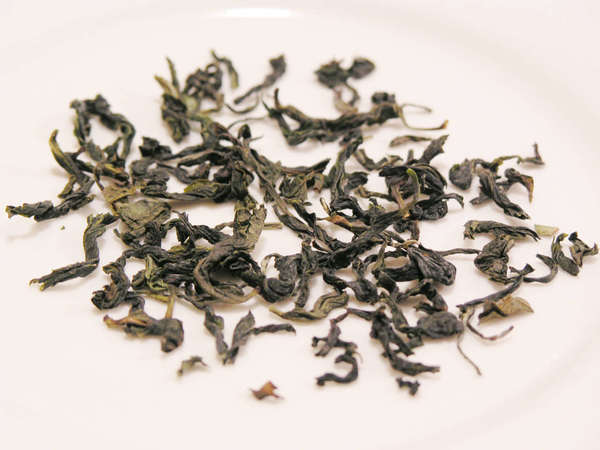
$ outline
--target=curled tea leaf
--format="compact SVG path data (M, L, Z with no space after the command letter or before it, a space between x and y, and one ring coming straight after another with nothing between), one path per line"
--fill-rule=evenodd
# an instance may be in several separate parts
M271 381L267 381L260 389L256 390L251 389L253 396L259 400L261 400L266 397L269 396L276 398L282 398L274 391L278 389Z
M192 356L187 359L182 361L180 367L177 371L178 376L182 376L186 372L191 370L198 365L205 367L207 367L203 360L200 356Z
M161 338L161 348L163 352L169 352L180 346L183 341L184 332L181 320L171 318L155 319L150 316L142 310L132 309L127 316L117 320L113 319L108 316L104 316L104 321L109 328L117 328L128 334L136 337L157 336Z
M83 244L85 257L85 261L73 264L53 270L50 274L31 280L30 284L39 282L41 291L65 281L78 277L86 277L96 269L99 263L99 250L97 242L98 238L103 235L107 227L118 219L114 216L108 213L87 216L87 226L83 235Z
M358 377L358 364L353 352L350 350L346 350L344 353L335 358L335 364L343 362L351 365L351 368L346 375L342 376L332 373L326 373L318 377L317 378L317 385L322 386L328 381L332 381L338 383L349 383L355 381Z
M568 240L573 243L570 247L570 253L572 258L579 267L582 267L583 263L583 258L589 256L597 255L599 251L596 243L592 248L579 239L577 232L574 232L569 235Z
M270 59L269 62L272 72L266 76L263 82L251 88L243 94L234 99L234 103L237 105L253 94L261 91L275 84L276 81L285 73L287 65L284 55L281 55L277 57Z
M495 237L508 236L518 239L529 237L535 240L539 240L539 236L535 231L523 226L513 226L493 221L482 221L470 220L464 224L464 238L474 239L474 235L479 234L493 234Z
M406 388L408 389L411 396L415 396L420 386L419 382L415 380L415 381L404 380L401 376L396 379L399 388Z
M579 272L579 267L576 262L564 255L562 249L561 242L567 237L567 233L562 233L555 238L553 242L551 247L552 255L553 260L557 263L560 268L571 275L576 276Z

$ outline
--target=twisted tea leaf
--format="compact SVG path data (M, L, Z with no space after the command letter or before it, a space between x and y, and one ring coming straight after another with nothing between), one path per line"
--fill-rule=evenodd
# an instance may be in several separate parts
M327 317L330 312L334 309L343 307L347 305L349 297L346 293L335 293L325 294L319 297L310 311L296 305L291 311L283 312L274 307L269 308L270 311L283 318L288 320L301 321L307 321L318 320Z
M220 356L224 356L228 350L228 346L224 339L224 333L223 335L224 325L224 321L222 317L215 314L211 306L206 306L204 309L205 315L205 319L204 323L205 327L215 338L217 352Z
M457 334L461 334L464 330L463 323L457 319L455 315L446 311L436 312L418 320L417 325L419 332L428 337L434 339L446 338Z
M596 243L592 248L579 239L577 232L574 232L569 235L568 240L573 243L570 247L570 253L574 262L581 268L583 264L583 258L589 256L597 255L599 251L598 250L598 246Z
M355 343L345 341L340 339L341 331L337 323L345 317L347 313L341 316L342 319L339 318L330 320L330 329L328 335L322 338L316 337L312 337L312 347L317 347L321 341L323 344L319 350L315 354L315 356L323 357L328 355L331 350L335 348L342 348L347 351L356 352L357 346Z
M281 55L277 57L270 59L269 62L272 72L266 76L263 82L249 89L248 91L234 99L234 103L237 105L253 94L259 92L272 86L285 73L287 65L284 55Z
M514 245L515 241L508 235L504 235L498 237L486 244L474 260L475 266L482 272L488 275L489 279L502 283L509 283L511 280L507 277L508 269L508 253Z
M571 275L576 276L579 272L579 267L576 262L564 255L562 249L561 242L567 237L567 233L562 233L554 239L551 247L552 255L553 260L557 263L560 268Z
M351 368L346 375L342 376L332 373L325 373L325 374L316 378L317 385L322 386L329 381L346 384L355 381L358 377L358 364L356 358L351 350L346 350L343 354L336 357L335 362L336 363L344 362L351 365Z
M64 200L55 207L51 201L45 201L31 204L25 203L20 206L6 206L6 211L9 218L15 215L20 215L26 217L33 217L36 222L52 219L63 216L73 210L79 209L92 201L94 197L90 192L94 181L82 172L70 153L67 154L62 151L57 143L56 138L58 131L54 129L49 140L49 145L53 156L56 161L70 176L69 181L59 196ZM79 185L78 190L72 190L74 183Z
M260 327L255 327L255 320L253 315L250 310L247 315L241 318L235 327L231 345L224 354L223 359L223 364L234 363L241 346L245 345L250 335L257 335L263 333L273 333L281 331L291 332L295 333L294 327L289 324L272 324Z
M481 168L476 171L480 181L480 192L494 201L507 215L521 219L530 219L529 215L518 205L510 201L506 195L497 184L495 175L489 170Z
M397 377L396 380L399 387L400 388L406 388L409 390L409 394L412 396L416 395L417 392L421 384L417 381L409 381L405 380L401 377Z
M474 235L479 234L486 234L490 233L496 237L509 236L518 239L529 237L535 240L539 240L539 235L534 231L526 227L518 226L512 226L493 221L482 221L470 220L464 224L464 238L474 239Z
M138 337L155 336L160 337L161 341L161 350L164 352L169 352L180 346L183 341L184 334L182 322L180 320L171 318L155 319L150 316L142 310L132 308L127 316L117 320L113 319L108 316L104 316L104 321L109 328L117 328L132 336Z
M86 277L96 269L99 263L99 249L97 243L97 239L104 234L108 225L112 224L117 218L109 213L87 216L87 226L83 235L83 244L85 257L85 261L73 264L53 270L50 274L31 280L29 284L36 283L40 283L40 290L44 290L62 282L78 277Z

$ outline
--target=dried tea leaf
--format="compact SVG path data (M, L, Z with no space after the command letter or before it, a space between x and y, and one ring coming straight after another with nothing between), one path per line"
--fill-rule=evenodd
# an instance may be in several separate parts
M278 388L270 381L267 381L259 390L255 390L251 389L253 396L259 400L261 400L266 397L269 396L276 398L282 398L274 391Z
M360 97L357 91L347 83L350 78L359 79L364 77L371 73L376 66L368 59L359 57L354 59L353 64L346 70L340 65L340 61L333 60L330 62L321 66L315 72L320 83L333 90L335 94L335 104L337 109L343 113L356 113L354 106ZM347 103L342 99L341 92L341 87L344 87L350 91L352 95L351 99Z
M417 325L419 332L428 337L434 339L446 338L457 334L461 334L464 330L463 323L452 313L445 311L440 311L419 319Z
M573 243L570 247L570 253L574 262L581 268L583 264L583 258L587 256L592 256L598 254L598 246L596 243L592 248L579 239L577 232L574 232L569 235L568 240Z
M512 280L508 277L508 262L509 260L508 253L514 245L515 241L509 235L503 235L496 238L485 245L474 260L475 266L482 272L489 276L491 280L502 283L508 283Z
M558 234L559 229L558 227L550 226L535 224L534 227L536 232L539 236L548 237L553 237L557 232Z
M232 62L229 58L217 56L215 52L211 49L211 54L216 61L225 65L227 69L230 80L230 85L232 89L237 89L239 86L239 76Z
M169 352L180 346L183 341L184 334L182 322L180 320L171 318L155 319L150 316L142 310L136 309L132 309L127 316L117 320L113 319L108 316L104 316L104 321L109 328L118 328L128 334L136 337L157 336L161 338L161 350L164 352Z
M484 302L483 307L483 311L478 315L479 322L491 319L510 316L522 313L533 313L533 309L529 303L520 297L515 297L511 295L507 295L507 296L495 301Z
M408 143L415 142L429 141L433 139L425 136L407 135L401 135L403 136L398 136L391 140L389 144L390 147L394 147L403 145Z
M509 236L516 239L520 239L530 237L535 240L539 239L538 233L526 227L518 226L513 226L493 221L482 221L470 220L464 224L464 238L474 239L474 235L479 234L491 234L496 237Z
M312 342L312 347L317 347L322 342L324 343L319 350L315 353L315 356L323 357L328 355L331 350L335 348L342 348L354 352L358 349L356 344L352 342L347 342L341 339L340 340L341 331L337 323L347 316L347 312L338 318L330 320L330 329L327 336L321 338L317 337L313 337Z
M529 282L533 282L548 283L552 281L558 272L558 265L553 258L544 255L538 254L535 256L542 261L548 267L550 271L548 275L541 277L525 277L522 281Z
M520 184L526 188L528 192L529 196L529 202L531 202L533 198L534 181L532 177L527 175L522 174L513 168L510 168L505 171L504 175L507 181L501 185L507 190L511 186L516 183Z
M228 345L225 341L223 332L224 330L224 321L222 317L215 314L211 306L207 306L204 308L205 314L205 319L204 323L205 327L215 338L217 353L221 356L225 355L228 349Z
M452 183L456 186L463 190L469 189L471 185L473 177L473 165L471 161L466 158L462 163L458 164L454 164L449 171L449 178Z
M131 283L124 269L125 261L122 257L116 261L106 265L103 267L103 271L110 276L111 280L110 284L104 286L103 290L94 291L91 302L100 310L110 309L115 307L126 301L129 288Z
M281 331L291 332L295 333L294 327L289 324L272 324L260 327L255 327L255 318L250 310L247 315L241 318L235 327L231 344L224 354L223 359L223 364L234 363L241 346L245 345L250 335L256 335L264 333L273 333Z
M330 294L325 294L318 298L313 308L309 311L301 307L295 306L291 311L283 312L274 307L269 307L270 311L283 318L288 320L303 321L309 321L323 319L334 309L344 307L348 302L349 296L345 293L328 293Z
M97 239L104 234L108 225L116 221L116 217L108 213L104 214L91 215L87 217L87 226L83 235L83 244L85 257L85 261L73 264L53 270L50 274L31 280L29 284L36 283L40 283L40 290L44 290L62 282L78 277L86 277L96 269L99 263L99 249L97 243Z
M529 215L518 205L510 201L504 192L497 183L495 174L489 170L481 168L479 168L477 172L480 182L480 190L482 194L488 197L502 209L506 215L522 219L529 219Z
M171 208L168 203L156 200L143 199L135 202L124 202L120 201L115 204L115 210L123 222L132 230L137 230L152 222L162 223L168 219L171 212Z
M562 233L556 237L553 241L551 248L553 260L557 263L560 268L571 275L576 276L579 272L579 267L576 262L564 255L562 249L561 242L567 237L567 233Z
M239 96L234 99L234 103L237 105L253 94L257 93L275 84L276 81L285 73L287 65L284 55L281 55L277 57L270 59L269 62L272 72L266 76L263 82L251 88L242 95Z
M31 204L25 203L20 206L6 206L5 209L9 218L15 215L20 215L26 217L33 217L38 222L55 218L65 215L71 211L76 210L91 202L95 197L89 193L93 184L93 180L82 172L73 158L72 154L67 154L62 151L57 143L56 138L58 131L54 129L49 140L49 145L53 156L56 161L69 175L69 181L59 196L63 201L55 207L51 201L45 201ZM76 182L79 186L77 190L73 190L73 186Z
M346 350L344 353L335 358L335 364L342 362L346 363L351 365L351 368L346 375L342 376L332 373L326 373L318 377L317 378L317 385L322 386L328 381L332 381L338 383L349 383L355 381L358 377L358 364L353 352L350 350Z
M182 361L180 367L177 371L178 376L182 376L186 372L192 370L195 366L200 365L204 367L208 367L200 356L192 356L187 359Z
M406 388L409 390L409 394L412 396L416 395L417 392L421 384L417 381L411 381L405 380L401 377L397 377L396 380L399 387L400 388Z

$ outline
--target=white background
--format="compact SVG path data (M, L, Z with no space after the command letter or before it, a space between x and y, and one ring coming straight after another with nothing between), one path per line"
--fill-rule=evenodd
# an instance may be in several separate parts
M363 360L358 381L352 385L316 387L314 377L335 369L332 356L324 360L311 356L310 338L327 334L327 321L297 327L297 334L253 337L233 366L222 367L216 359L213 340L203 328L203 315L178 304L174 314L183 320L187 339L182 348L165 356L156 340L133 340L107 329L88 298L107 281L100 270L88 279L71 281L41 294L27 280L82 258L81 239L85 215L103 210L100 200L78 212L52 222L35 224L21 218L1 219L3 266L3 359L0 381L0 447L12 449L141 448L385 448L547 448L597 448L599 343L598 262L590 260L576 280L561 272L551 286L527 286L519 293L532 303L536 314L512 320L517 329L505 341L489 344L467 336L464 349L482 366L484 377L477 377L458 355L453 341L432 343L417 351L415 360L442 365L440 374L420 377L422 388L414 399L398 389L377 344L368 339L368 328L358 320L343 322L343 337L357 340ZM159 118L159 92L151 74L166 73L163 56L172 56L183 74L206 63L211 47L231 57L238 66L243 88L263 77L267 58L284 50L290 70L280 84L282 101L302 105L309 113L332 115L329 94L316 84L311 70L332 57L372 56L379 68L372 76L355 84L365 97L376 88L394 91L400 100L427 104L436 110L432 117L416 115L410 119L423 124L450 119L447 151L435 164L443 172L465 157L528 153L536 140L547 166L529 171L537 181L532 205L521 192L514 195L538 223L560 226L566 232L577 230L585 241L598 241L599 156L597 143L600 63L597 55L599 7L593 2L481 2L330 2L326 7L317 2L261 2L259 10L239 1L205 5L194 2L30 2L3 1L0 28L2 122L4 162L0 174L1 205L55 198L65 179L50 157L46 142L52 128L59 128L59 143L70 152L74 145L68 101L102 92L115 108L136 123L139 138L148 134L171 144ZM486 239L463 243L461 225L469 218L505 219L492 206L461 211L452 203L441 234L437 226L423 226L423 243L436 249L464 246L481 247ZM255 144L271 158L305 165L335 154L336 147L310 144L287 150L272 124L256 124L255 133L266 137ZM451 305L490 293L496 287L478 275L467 257L452 257L459 270L456 285L441 291ZM251 307L259 325L278 321L257 299L249 304L224 310L227 340L236 321ZM265 231L256 259L272 251L297 252L298 243L288 234ZM387 125L364 145L373 156L388 154L387 141L404 130L398 125ZM216 208L194 207L190 212L193 221L214 224L230 219L230 204ZM175 374L180 360L192 354L201 354L211 367L178 379ZM548 239L536 244L522 244L510 254L517 266L550 249ZM248 392L270 378L279 388L285 400L257 402ZM110 230L101 240L101 264L111 261L121 250ZM165 305L150 305L150 313L161 316ZM485 328L491 332L506 325Z

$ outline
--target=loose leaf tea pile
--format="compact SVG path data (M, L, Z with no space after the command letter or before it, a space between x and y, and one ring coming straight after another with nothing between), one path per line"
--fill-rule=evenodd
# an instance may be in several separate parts
M398 102L391 92L374 92L367 110L358 110L359 94L354 85L376 68L367 58L355 58L349 66L334 60L319 67L315 72L317 81L334 92L334 105L340 114L333 118L311 117L295 106L282 103L278 88L272 97L262 95L286 74L287 64L283 55L270 59L270 69L261 82L228 101L223 88L226 78L232 90L238 89L241 79L230 58L211 52L212 60L180 81L174 63L168 59L169 78L155 77L163 92L160 114L174 142L179 143L186 139L195 143L177 150L151 137L144 137L136 152L133 145L136 129L130 120L115 111L104 97L72 101L77 147L72 151L62 150L54 130L49 139L51 154L68 178L56 204L49 200L5 207L9 216L20 215L40 222L65 215L101 198L108 211L89 216L83 236L84 259L32 280L43 290L95 271L101 260L97 241L110 227L125 247L120 257L102 267L108 284L91 294L92 304L102 311L126 304L130 311L123 317L104 316L105 325L136 337L157 337L164 352L176 350L184 340L184 324L173 315L176 303L188 303L204 316L204 327L214 339L216 352L223 364L233 364L252 336L296 331L290 322L330 320L328 333L311 341L318 357L336 356L332 361L341 367L316 377L316 384L350 383L358 378L361 358L351 336L342 328L348 316L358 317L394 371L398 372L397 386L415 396L421 383L413 378L424 372L438 373L440 366L415 360L417 348L432 340L454 339L460 352L479 374L481 369L459 347L464 333L471 332L483 339L497 340L512 330L512 326L493 336L485 335L472 320L476 314L479 322L534 312L529 302L514 293L525 283L550 283L561 270L576 277L587 257L598 254L598 245L587 245L575 232L557 234L544 254L535 255L549 270L534 277L532 266L512 267L509 252L522 242L558 233L551 225L532 228L491 221L467 220L463 228L464 239L486 234L489 240L481 249L434 250L421 244L420 223L437 221L466 204L462 195L448 191L448 180L432 163L443 151L448 136L400 135L389 146L424 145L422 153L371 159L364 147L366 128L373 134L384 122L397 121L412 131L445 129L446 122L426 129L411 126L406 118L411 109L430 111L424 106ZM513 219L529 219L527 211L508 197L513 189L524 189L533 200L534 178L519 171L545 164L535 144L531 155L505 155L491 160L467 159L451 167L447 178L460 190L468 190L478 180L478 194L469 201L474 205L489 204ZM340 151L310 165L293 167L267 159L253 133L248 113L264 107L267 116L257 120L272 121L291 147L307 141L338 142ZM457 313L450 311L441 291L459 276L451 257L457 254L472 255L474 268L499 286L492 294L459 304ZM236 323L230 343L224 338L226 323L218 313L220 305L241 304L254 297L272 312L274 323L257 326L251 310ZM265 230L286 227L297 236L297 252L290 254L270 253L260 262L252 255ZM232 206L231 220L213 227L191 221L184 207L197 204L226 203ZM93 120L114 133L114 141L103 148L92 139ZM151 317L144 308L147 299L165 303L165 315L160 318ZM193 356L181 363L179 374L206 366L201 356ZM312 280L321 277L328 289L310 306ZM216 119L223 106L241 118L225 125ZM142 261L144 268L130 278L124 270L130 260ZM257 397L277 396L270 381L253 394ZM369 179L379 177L386 186L382 192L368 187ZM172 178L186 186L179 193L168 186ZM407 319L408 308L415 308L418 318L412 322ZM349 161L357 162L364 170L351 171ZM174 236L178 243L167 248L166 237ZM317 196L321 205L312 205L308 199ZM511 160L519 166L500 170Z

